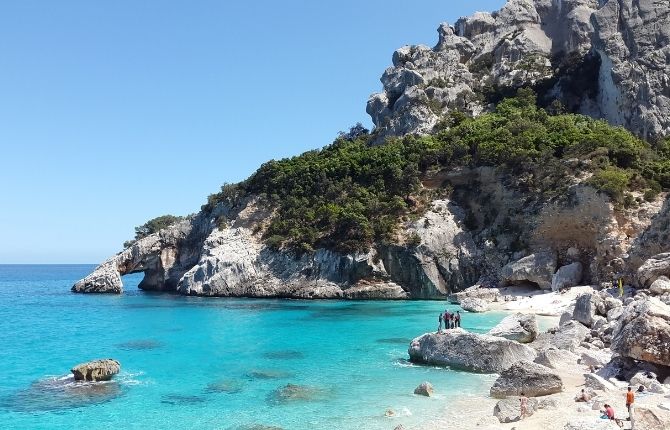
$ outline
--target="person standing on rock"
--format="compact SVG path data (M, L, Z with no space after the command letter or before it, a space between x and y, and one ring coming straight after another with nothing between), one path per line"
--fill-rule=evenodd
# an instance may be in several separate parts
M449 323L451 314L450 313L448 310L445 310L443 318L444 318L444 325L445 329L449 329Z
M440 313L438 318L439 326L438 324L438 329L437 333L439 334L441 332L442 328L443 319L444 315L443 313Z
M456 328L460 328L461 326L461 316L460 311L457 311L455 317L455 326Z
M629 420L632 420L633 411L634 407L634 392L632 391L632 387L629 386L626 395L626 405L628 412L629 416Z

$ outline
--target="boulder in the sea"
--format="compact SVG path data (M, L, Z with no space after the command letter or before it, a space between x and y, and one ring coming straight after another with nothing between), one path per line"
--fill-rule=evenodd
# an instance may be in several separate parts
M574 287L578 285L582 278L583 268L581 262L576 262L560 267L557 272L553 276L551 286L552 291L558 291L562 289Z
M502 281L503 285L528 282L536 284L542 289L551 289L552 278L556 270L557 262L556 253L549 251L535 253L508 264L501 269L500 277Z
M460 305L463 310L470 312L477 313L486 312L489 308L488 304L484 300L475 298L465 298L460 301Z
M579 357L571 351L553 348L549 348L540 351L535 361L537 363L552 369L561 369L567 367L576 365Z
M105 381L109 380L120 371L120 365L119 361L112 359L101 359L87 362L76 365L71 370L76 381Z
M626 307L614 330L611 349L622 356L666 366L670 363L670 307L656 298L649 298L641 300L637 300Z
M561 378L549 368L533 362L527 361L520 361L503 371L494 383L490 390L491 397L498 398L504 398L510 396L517 396L523 393L525 396L532 397L544 396L561 392L563 388L563 384Z
M637 279L640 286L645 288L650 286L653 282L661 276L670 277L670 252L666 252L654 256L645 261L637 270Z
M425 396L429 397L433 395L434 391L434 388L431 383L426 381L417 386L414 391L414 394L419 395Z
M104 293L119 294L123 292L121 276L116 266L116 259L112 258L97 267L95 271L73 285L70 291L77 293Z
M510 397L498 401L494 409L494 416L497 417L500 423L508 423L520 421L521 420L520 397ZM531 416L537 409L538 404L536 399L529 399L528 401L527 416Z
M523 343L529 343L535 340L539 332L537 321L534 314L515 313L506 317L498 324L488 332L489 335L501 337Z
M520 360L535 360L536 352L528 346L502 338L493 336L468 332L460 328L456 328L439 334L435 333L427 333L411 341L408 353L412 362L454 367L476 372L489 373L498 373Z
M272 403L281 403L304 402L325 400L325 390L319 388L288 383L284 386L278 388L268 396L268 400Z

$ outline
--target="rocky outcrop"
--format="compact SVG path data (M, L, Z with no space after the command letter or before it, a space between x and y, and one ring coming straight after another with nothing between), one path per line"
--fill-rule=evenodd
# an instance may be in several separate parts
M670 307L655 298L650 298L635 301L627 306L618 322L613 334L612 350L624 357L667 366L670 361Z
M242 297L279 297L309 299L387 299L432 298L446 295L450 288L462 288L475 282L479 275L476 260L478 251L470 236L461 226L464 215L461 209L447 200L435 200L424 216L407 227L408 234L415 233L421 240L420 246L382 245L365 253L343 254L323 249L297 256L289 252L273 250L265 245L257 228L269 215L256 198L250 198L235 207L220 205L210 212L203 212L135 242L132 246L101 264L94 272L74 285L72 292L122 292L121 275L143 271L145 276L139 287L144 290L171 291L186 295ZM229 221L221 227L218 221L222 216Z
M522 343L529 343L535 340L539 332L537 321L534 314L528 314L516 313L506 317L497 325L488 332L489 335L501 337Z
M594 296L590 293L579 295L576 301L575 306L573 313L573 319L589 327L593 324L594 318L596 314L596 306L593 301Z
M452 367L476 372L489 373L497 373L509 367L516 362L522 360L534 360L536 355L535 351L527 346L502 338L486 335L471 333L459 328L450 330L442 334L428 333L415 339L411 343L408 351L410 358L413 362Z
M495 100L493 89L500 92L524 86L535 86L548 101L558 99L571 111L606 119L610 123L623 126L643 137L666 134L670 131L670 121L666 115L670 108L669 81L670 4L650 0L575 0L550 2L546 0L509 0L500 11L493 13L479 12L470 17L460 19L453 25L441 24L438 29L439 42L432 48L423 45L402 47L393 54L393 65L382 74L383 92L371 95L366 108L375 125L379 141L388 136L429 133L448 113L457 110L475 116L488 109L490 102Z
M414 394L428 397L432 396L434 392L434 388L430 382L423 382L414 390Z
M588 328L576 321L569 321L559 327L550 339L550 344L559 349L566 350L574 352L576 349L586 338L590 334Z
M533 362L525 361L519 361L502 372L490 390L491 397L498 398L503 398L509 396L518 396L523 393L525 396L532 397L544 396L561 392L563 388L563 384L561 378L549 368Z
M670 252L659 254L649 259L637 269L637 277L639 284L643 287L648 287L661 276L670 277Z
M117 360L111 359L103 359L82 363L74 366L71 370L76 381L105 381L109 380L120 371L120 364Z
M489 310L488 304L484 300L473 298L465 298L460 301L460 305L462 309L469 312L478 313L485 312Z
M504 285L519 283L531 283L536 284L542 289L551 289L552 278L556 269L557 261L556 256L553 252L547 251L533 254L511 263L502 268L500 276Z
M553 276L551 286L552 291L556 291L577 286L581 280L583 271L582 264L579 262L576 262L560 267L557 272Z
M632 429L655 430L666 430L667 426L670 421L670 414L664 413L661 411L654 411L648 408L642 407L636 407L632 416L631 425L632 423Z

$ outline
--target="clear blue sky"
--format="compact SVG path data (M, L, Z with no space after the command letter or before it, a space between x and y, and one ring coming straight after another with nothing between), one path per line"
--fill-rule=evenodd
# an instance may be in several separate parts
M378 78L390 64L392 52L403 44L436 44L438 24L478 10L497 10L505 1L396 0L266 1L9 0L0 2L0 263L96 263L118 251L123 241L133 236L133 227L163 213L185 214L197 211L208 195L217 191L223 182L235 182L248 176L264 161L296 154L328 144L342 130L359 121L371 126L364 109L368 96L382 88Z

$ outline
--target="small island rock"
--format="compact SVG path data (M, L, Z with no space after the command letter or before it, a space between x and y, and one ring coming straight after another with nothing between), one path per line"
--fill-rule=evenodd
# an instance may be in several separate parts
M120 365L119 361L112 359L101 359L87 362L76 365L71 370L76 381L105 381L109 380L120 371Z

